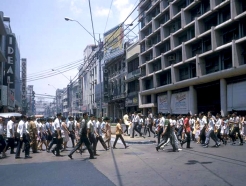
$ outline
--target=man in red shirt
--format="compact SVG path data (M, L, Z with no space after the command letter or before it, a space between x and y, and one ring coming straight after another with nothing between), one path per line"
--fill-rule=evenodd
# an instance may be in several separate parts
M186 143L187 143L187 144L186 148L190 148L190 140L191 142L190 135L191 129L189 121L190 119L190 114L189 112L184 120L184 126L183 133L187 134L186 135L186 139L182 139L181 143L181 147L183 147L183 144ZM182 137L184 136L183 134Z

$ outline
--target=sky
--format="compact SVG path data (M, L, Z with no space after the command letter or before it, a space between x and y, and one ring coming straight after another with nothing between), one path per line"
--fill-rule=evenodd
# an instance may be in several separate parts
M91 33L93 33L90 15L89 4L88 0L4 0L0 0L0 9L6 17L10 17L10 23L12 31L16 35L20 51L21 58L27 58L27 85L34 85L34 91L39 94L55 95L56 89L65 88L69 82L69 79L73 79L78 72L77 66L80 65L78 61L83 59L83 51L88 44L94 44L94 39L77 23L73 21L65 21L65 17L76 20L80 23ZM103 33L108 30L123 22L130 13L138 4L140 0L90 0L94 26L95 37L103 39ZM52 73L53 68L59 75L39 80L29 81L37 78L38 75L47 75ZM60 73L59 67L69 65L72 69L66 72ZM136 10L128 20L124 23L129 24L138 16ZM137 25L137 20L132 23ZM111 9L109 8L112 2Z

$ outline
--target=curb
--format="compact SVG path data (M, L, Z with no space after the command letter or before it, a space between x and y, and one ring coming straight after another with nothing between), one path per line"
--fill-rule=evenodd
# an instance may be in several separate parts
M126 143L131 144L153 144L157 142L155 140L143 141L127 141L125 140Z

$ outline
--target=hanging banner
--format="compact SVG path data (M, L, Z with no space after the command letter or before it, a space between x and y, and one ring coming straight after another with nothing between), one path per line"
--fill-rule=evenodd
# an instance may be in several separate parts
M7 86L11 89L15 89L15 57L16 41L14 35L12 35L8 34L10 35L6 35L6 55L7 63L5 63L5 70L4 85L9 85Z
M159 95L157 98L158 110L158 114L160 112L164 113L168 112L168 108L167 95Z
M189 92L187 91L185 92L183 92L172 94L171 99L171 105L172 113L177 114L187 114L189 111Z

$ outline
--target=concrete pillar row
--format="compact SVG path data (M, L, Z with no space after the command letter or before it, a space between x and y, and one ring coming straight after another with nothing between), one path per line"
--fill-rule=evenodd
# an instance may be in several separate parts
M194 115L192 114L197 114L198 111L197 106L197 93L194 87L195 86L189 86L189 106L190 110L189 108L191 114Z
M221 110L221 115L223 116L227 115L227 84L225 79L220 79L220 94Z

